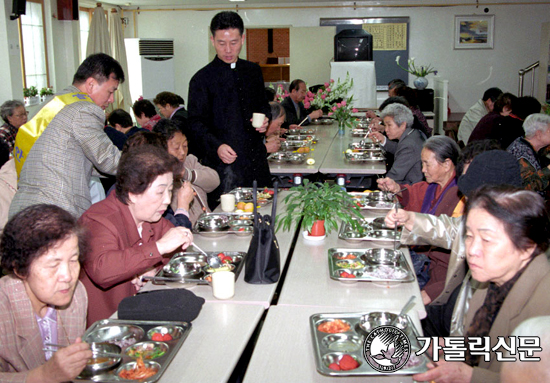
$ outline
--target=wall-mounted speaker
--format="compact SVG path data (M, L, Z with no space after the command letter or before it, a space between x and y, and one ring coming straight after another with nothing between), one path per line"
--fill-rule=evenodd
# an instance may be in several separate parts
M13 0L12 7L12 13L10 16L10 20L14 20L20 17L21 14L25 14L26 8L26 0Z
M58 20L79 20L79 13L78 0L57 0Z

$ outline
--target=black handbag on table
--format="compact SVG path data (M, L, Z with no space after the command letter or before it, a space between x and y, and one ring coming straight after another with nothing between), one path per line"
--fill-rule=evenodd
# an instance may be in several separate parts
M254 229L252 237L245 262L245 282L253 284L268 284L275 283L279 280L280 274L280 255L279 246L275 234L275 217L277 198L277 182L275 182L271 216L267 215L261 216L257 211L257 180L253 182L254 219Z

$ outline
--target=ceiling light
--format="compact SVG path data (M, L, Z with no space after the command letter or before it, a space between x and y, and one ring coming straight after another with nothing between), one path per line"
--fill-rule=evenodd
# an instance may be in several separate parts
M231 2L243 2L246 0L228 0Z

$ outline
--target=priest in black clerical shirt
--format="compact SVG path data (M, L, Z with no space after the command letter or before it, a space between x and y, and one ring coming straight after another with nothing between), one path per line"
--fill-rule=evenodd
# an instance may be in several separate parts
M265 95L262 72L258 65L238 58L244 40L244 24L238 13L226 11L218 13L212 20L210 28L212 33L211 41L218 54L213 61L196 73L191 80L189 88L188 107L190 128L198 150L197 155L204 165L216 169L220 177L221 185L208 196L210 208L215 208L220 195L237 187L251 187L254 180L258 180L258 187L271 186L271 179L263 137L270 117L270 108ZM266 115L263 126L257 129L253 127L251 121L253 113L262 113Z

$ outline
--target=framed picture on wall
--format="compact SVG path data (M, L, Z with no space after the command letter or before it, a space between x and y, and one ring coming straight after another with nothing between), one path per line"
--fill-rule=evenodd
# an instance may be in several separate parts
M455 26L454 49L493 49L494 31L494 15L469 15L467 16L455 16Z

